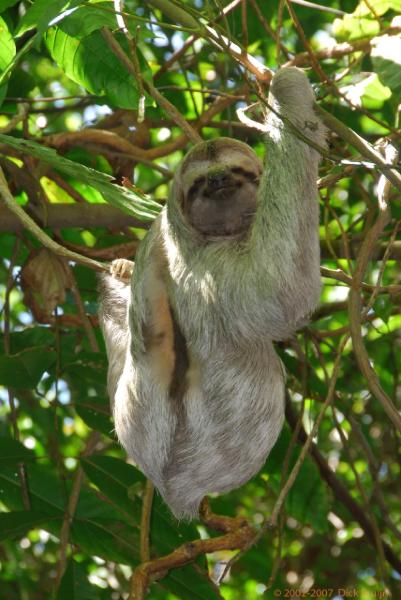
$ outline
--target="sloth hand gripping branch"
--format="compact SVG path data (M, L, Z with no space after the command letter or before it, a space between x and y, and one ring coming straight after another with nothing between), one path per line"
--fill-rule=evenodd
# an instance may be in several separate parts
M313 141L325 146L325 130L313 108L314 96L305 74L296 68L284 68L273 77L269 101L275 110L267 116L266 154L264 167L249 146L236 140L221 138L196 145L187 155L176 172L167 205L153 225L138 252L134 269L130 261L114 261L110 274L102 278L100 316L109 359L108 387L113 409L116 432L128 454L156 486L176 517L196 517L201 499L207 492L226 492L247 482L261 467L280 433L284 416L284 372L272 342L288 338L303 324L318 302L320 289L317 188L318 152L295 136L276 113L281 114Z

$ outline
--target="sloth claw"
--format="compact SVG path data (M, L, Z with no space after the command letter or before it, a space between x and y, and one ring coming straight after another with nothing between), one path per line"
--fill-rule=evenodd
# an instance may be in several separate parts
M133 272L134 264L133 262L126 259L117 259L113 260L110 266L110 275L118 279L125 281L129 281L131 278Z

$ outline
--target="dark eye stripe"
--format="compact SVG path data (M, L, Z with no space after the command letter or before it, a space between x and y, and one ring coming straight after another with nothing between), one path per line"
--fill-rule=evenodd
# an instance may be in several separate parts
M236 174L242 175L243 176L247 179L253 182L258 181L258 177L257 174L250 171L248 171L240 167L234 167L230 169L231 173Z
M206 182L206 178L205 176L201 176L197 178L196 178L191 187L192 189L192 187L201 185Z
M189 197L194 194L197 190L199 186L200 186L207 181L205 176L201 176L197 178L196 178L192 184L188 191L188 197Z

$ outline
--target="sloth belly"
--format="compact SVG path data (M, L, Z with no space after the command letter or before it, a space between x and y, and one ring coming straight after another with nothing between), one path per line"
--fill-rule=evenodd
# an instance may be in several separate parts
M179 517L195 517L204 494L211 492L226 492L245 483L262 467L281 430L284 417L284 376L280 361L271 344L267 344L256 358L254 353L220 352L203 363L192 357L186 375L186 389L181 397L171 397L169 388L160 386L152 374L152 365L145 360L134 365L128 361L116 393L115 410L115 423L118 436L130 456L155 484L175 515Z

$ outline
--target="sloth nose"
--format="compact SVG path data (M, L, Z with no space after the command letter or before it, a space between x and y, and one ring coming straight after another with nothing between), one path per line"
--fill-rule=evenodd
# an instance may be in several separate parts
M230 181L230 174L225 171L217 171L219 172L210 173L208 176L208 187L212 190L216 190L225 186L229 185Z

